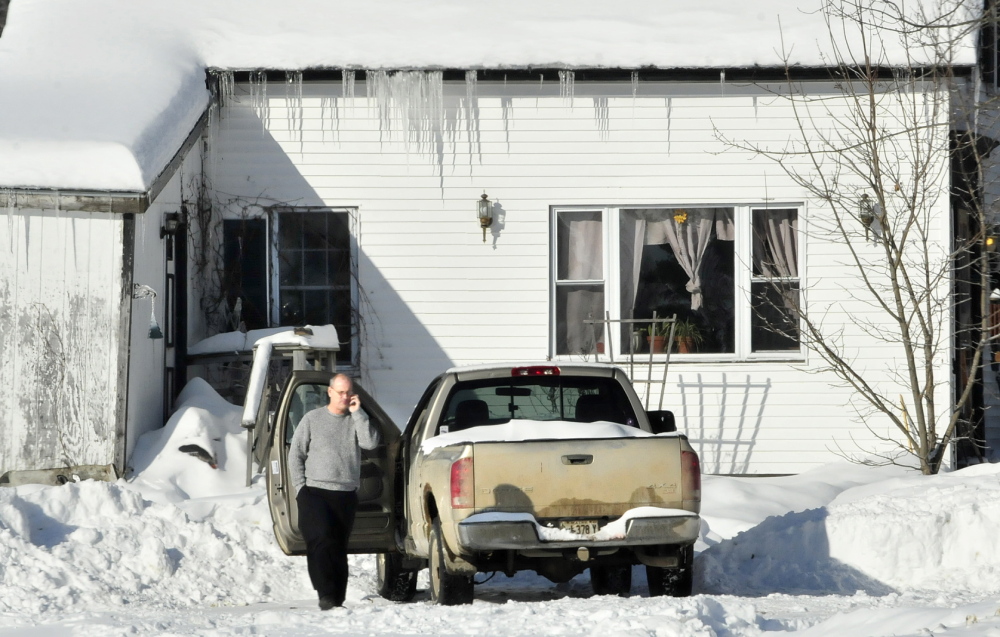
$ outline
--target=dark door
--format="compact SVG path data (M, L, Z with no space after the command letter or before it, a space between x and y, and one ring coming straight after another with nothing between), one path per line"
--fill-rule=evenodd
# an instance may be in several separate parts
M293 433L303 416L310 410L327 406L327 387L332 374L328 372L293 371L279 397L265 453L268 498L277 541L286 555L305 554L305 544L297 525L297 506L289 478L287 455ZM359 506L348 550L353 553L384 552L395 548L394 485L391 458L395 458L401 432L364 389L355 382L354 389L361 399L363 408L382 435L382 441L374 451L362 451L361 482L358 493Z

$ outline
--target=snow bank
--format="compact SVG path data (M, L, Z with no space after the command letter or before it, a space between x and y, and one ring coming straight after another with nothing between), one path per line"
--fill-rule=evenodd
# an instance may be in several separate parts
M961 591L978 594L1000 591L1000 541L995 530L1000 527L1000 465L981 465L948 474L927 477L909 475L845 490L824 507L775 516L706 550L699 558L701 585L705 591L747 595L776 593L852 594L859 590L876 596L901 591Z
M189 382L178 397L177 408L163 428L145 434L138 439L130 463L135 485L149 495L156 494L159 500L174 502L195 498L241 493L245 490L246 434L240 425L240 408L226 401L204 380L196 378ZM209 463L204 456L193 455L198 448L205 451L214 462Z
M135 604L160 609L196 605L240 605L274 598L275 586L280 586L280 595L308 596L310 589L302 564L283 555L274 542L267 508L261 490L225 514L200 521L174 504L154 504L129 485L88 481L56 487L19 487L0 491L0 612L47 612L72 608L96 610Z

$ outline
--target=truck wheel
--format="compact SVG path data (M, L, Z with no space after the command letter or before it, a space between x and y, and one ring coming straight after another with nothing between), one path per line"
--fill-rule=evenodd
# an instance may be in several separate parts
M446 606L472 603L474 583L472 576L448 573L444 556L445 549L439 520L434 520L429 540L429 564L431 595L432 602Z
M417 572L402 568L402 555L398 553L380 553L376 555L377 575L377 591L380 596L391 601L407 602L412 600L416 592Z
M627 596L631 588L632 565L622 566L590 566L591 584L596 595L612 595Z
M680 554L680 566L672 568L646 566L646 572L650 596L689 597L693 591L693 551L691 546L681 548Z

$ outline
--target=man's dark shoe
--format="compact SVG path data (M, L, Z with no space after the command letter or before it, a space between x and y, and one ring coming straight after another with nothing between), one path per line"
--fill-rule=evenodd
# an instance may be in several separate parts
M328 595L326 596L321 596L319 599L319 610L324 611L329 610L335 607L341 606L341 604L337 603L333 595Z

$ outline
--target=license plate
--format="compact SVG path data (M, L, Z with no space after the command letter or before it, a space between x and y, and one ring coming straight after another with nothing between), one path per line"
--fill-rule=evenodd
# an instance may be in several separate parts
M559 525L561 529L568 530L579 535L592 535L598 533L598 522L595 520L570 520L566 521L561 521Z

